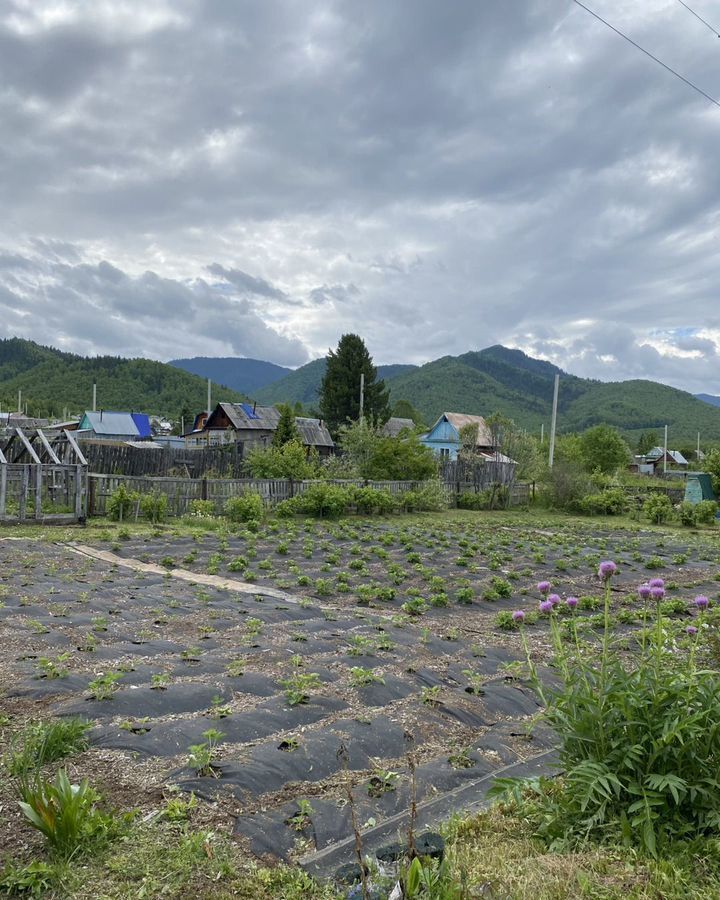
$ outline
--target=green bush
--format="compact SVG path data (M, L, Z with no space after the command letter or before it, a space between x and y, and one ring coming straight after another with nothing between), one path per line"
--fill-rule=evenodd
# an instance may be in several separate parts
M484 510L489 509L490 501L489 494L485 491L476 492L472 491L466 491L459 494L457 498L457 508L472 510Z
M122 521L128 519L131 515L140 495L136 492L130 491L124 483L120 483L117 488L113 491L107 503L106 511L109 518L115 521Z
M336 518L345 513L352 500L352 492L346 488L321 482L309 486L303 493L292 499L295 511L304 514L320 517Z
M238 523L260 522L263 516L264 508L262 497L257 492L247 492L235 497L231 498L225 503L224 510L225 516L233 522Z
M688 501L684 501L679 505L678 514L680 522L683 526L690 527L695 526L697 521L696 516L696 509L695 505Z
M579 512L590 515L620 515L626 510L626 495L622 489L616 488L606 488L596 493L588 494L576 501L575 506Z
M167 515L168 501L167 495L158 491L154 491L140 496L140 507L144 516L152 523L158 523L164 521Z
M662 524L670 519L673 513L672 503L667 495L663 493L655 493L648 497L643 506L643 511L646 517L652 522L656 524Z
M718 503L713 500L704 500L697 503L695 507L695 513L696 521L700 524L714 524L718 510Z
M212 518L215 514L215 503L211 500L205 500L197 499L190 502L189 515L193 518Z
M400 505L408 511L439 511L449 508L449 498L443 482L438 479L431 479L415 489L401 494L399 498Z
M376 489L365 485L364 487L356 488L352 491L352 501L357 508L358 512L369 514L376 512L382 515L393 511L396 505L395 500L388 490L382 489Z

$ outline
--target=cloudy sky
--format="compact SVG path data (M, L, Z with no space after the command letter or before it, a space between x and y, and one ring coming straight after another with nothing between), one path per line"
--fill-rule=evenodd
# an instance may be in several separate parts
M241 355L295 366L323 353L347 330L363 334L377 362L420 362L501 342L550 359L574 373L606 379L645 377L720 394L720 110L606 28L571 0L12 0L0 2L0 336L18 335L85 354L106 353L164 359L190 355ZM720 39L676 0L587 0L587 5L700 87L720 99ZM693 0L692 8L720 30L720 9L714 0Z

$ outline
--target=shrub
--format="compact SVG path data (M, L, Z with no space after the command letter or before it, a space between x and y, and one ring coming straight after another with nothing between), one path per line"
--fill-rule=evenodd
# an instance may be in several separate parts
M336 518L342 515L346 510L352 499L351 493L347 488L322 482L318 482L309 486L303 493L284 503L290 503L294 512L320 517Z
M695 511L696 521L700 524L714 524L718 510L718 503L713 500L704 500L697 503L695 507Z
M355 488L352 493L352 500L357 508L358 512L369 514L376 512L382 515L391 512L395 507L395 501L392 495L386 489L377 489L367 486Z
M215 503L211 500L203 500L197 499L190 502L189 515L193 518L210 518L215 516Z
M400 495L400 504L408 511L440 511L448 508L449 502L447 491L441 479L431 479L412 491L407 491Z
M457 500L457 508L472 510L484 510L489 508L490 502L489 492L483 491L478 492L466 491L458 495Z
M643 631L636 665L629 667L620 650L612 648L611 582L615 564L600 564L605 583L600 645L582 646L578 639L578 622L573 608L567 625L571 639L565 642L556 606L549 613L558 682L547 688L538 677L522 623L521 634L531 680L546 708L545 717L559 738L559 765L565 775L553 789L504 780L493 791L512 790L516 799L527 786L535 793L529 808L539 834L554 849L581 845L590 837L634 844L653 856L660 856L673 841L691 841L720 828L720 780L716 775L720 758L720 673L696 663L708 599L696 599L698 628L690 628L686 641L687 656L678 653L676 637L667 632L662 606L663 588L655 588L655 623Z
M662 524L668 520L672 515L673 511L672 504L668 496L663 493L654 493L644 502L643 511L649 520L655 524Z
M620 515L626 510L626 496L623 490L619 488L606 488L596 493L592 493L580 498L576 501L575 506L579 512L590 515L602 514L607 515Z
M112 520L117 521L122 521L127 519L132 513L134 507L140 496L137 492L130 491L124 483L120 483L112 493L108 500L106 509L108 517Z
M241 523L260 522L263 516L264 508L262 497L258 493L252 492L247 492L235 497L231 498L225 503L224 510L225 516L235 523Z
M678 508L678 514L680 522L683 526L692 527L696 525L696 509L695 505L688 501L683 501Z
M158 523L164 521L167 515L168 499L167 495L158 491L154 491L140 496L140 507L144 516L152 523Z

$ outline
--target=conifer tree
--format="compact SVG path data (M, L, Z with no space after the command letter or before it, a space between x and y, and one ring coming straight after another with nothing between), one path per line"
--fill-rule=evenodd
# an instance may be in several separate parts
M339 426L359 420L361 375L364 375L364 397L363 416L372 425L382 424L389 418L390 412L388 391L383 380L377 380L377 370L363 340L356 334L345 334L341 338L336 351L329 350L326 370L320 389L320 412L331 432L336 433Z
M277 406L280 412L280 416L272 441L272 447L280 448L291 442L303 443L295 421L295 415L291 407L287 404L281 404Z

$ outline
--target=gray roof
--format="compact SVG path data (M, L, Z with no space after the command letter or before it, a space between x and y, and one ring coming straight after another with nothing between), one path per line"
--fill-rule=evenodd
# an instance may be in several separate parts
M384 436L393 437L397 437L403 429L407 429L414 430L415 425L412 419L399 417L392 417L381 427L381 434Z
M253 407L249 404L241 404L224 402L220 405L235 429L240 430L276 431L280 417L280 411L274 407L260 406ZM325 424L320 419L305 417L295 417L295 423L305 445L320 447L334 447L334 443Z
M315 418L301 417L295 417L295 423L303 439L303 443L309 446L324 447L334 447L334 443L326 426L321 420Z
M121 435L136 438L139 436L138 428L131 414L123 412L94 411L89 411L85 413L85 417L91 426L91 430L97 434L114 435Z

